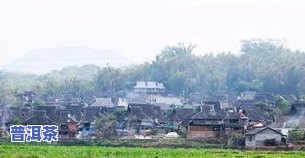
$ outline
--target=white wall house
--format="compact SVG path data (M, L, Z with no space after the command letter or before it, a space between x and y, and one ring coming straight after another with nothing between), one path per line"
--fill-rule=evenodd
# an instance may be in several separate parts
M246 132L246 136L245 143L246 147L255 147L266 146L269 141L269 145L271 145L274 143L274 145L281 144L282 142L282 138L283 138L287 137L280 132L270 127L265 127L263 128L257 128L247 133ZM271 141L271 144L270 143Z

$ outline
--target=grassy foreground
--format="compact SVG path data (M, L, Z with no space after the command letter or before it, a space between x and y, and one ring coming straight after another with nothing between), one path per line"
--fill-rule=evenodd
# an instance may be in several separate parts
M215 158L225 157L230 158L290 158L296 158L305 157L305 151L292 151L288 152L280 151L244 151L224 149L186 149L180 148L176 149L166 148L135 148L113 147L107 147L85 146L48 146L14 145L0 145L0 157L3 158L94 158L113 157L111 158L123 157L134 158L132 157L159 158L198 158L202 157Z

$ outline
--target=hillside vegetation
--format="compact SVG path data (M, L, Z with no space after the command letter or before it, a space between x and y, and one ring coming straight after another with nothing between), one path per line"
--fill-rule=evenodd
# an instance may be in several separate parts
M305 53L300 51L295 51L290 49L281 42L274 40L244 40L242 43L240 52L226 52L215 55L210 54L202 55L195 55L196 45L190 45L180 44L173 46L167 46L156 56L155 60L138 65L134 65L122 68L115 68L107 66L103 67L91 65L79 67L69 67L65 68L60 71L53 71L44 75L36 75L0 72L0 80L1 84L0 91L0 96L6 96L6 101L9 101L10 96L24 90L32 90L41 94L47 94L51 95L59 93L70 92L77 94L87 91L93 91L98 92L105 91L110 93L119 92L124 92L131 89L136 80L152 80L164 83L168 92L172 94L188 96L194 93L208 93L217 91L228 92L256 91L265 92L269 92L277 94L304 94L305 90ZM5 99L2 97L2 103ZM107 65L105 63L99 65Z

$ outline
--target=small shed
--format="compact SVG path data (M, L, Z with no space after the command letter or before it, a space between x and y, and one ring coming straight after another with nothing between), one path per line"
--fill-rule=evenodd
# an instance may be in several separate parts
M246 136L245 143L246 147L254 147L269 146L273 146L281 144L283 139L285 139L286 136L281 133L281 132L274 129L270 127L265 127L263 128L257 128L252 130L247 133L246 132Z

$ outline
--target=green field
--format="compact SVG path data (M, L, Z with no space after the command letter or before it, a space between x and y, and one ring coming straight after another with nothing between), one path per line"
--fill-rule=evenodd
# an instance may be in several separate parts
M171 157L184 158L198 158L202 157L215 158L223 157L234 158L295 158L305 157L305 152L295 151L286 152L274 151L246 151L223 149L186 149L180 148L176 149L166 148L135 148L113 147L106 147L84 146L48 146L14 145L0 145L0 157L3 158L68 158L93 158L110 157L114 158L119 157L126 157L131 158L135 157L156 158L167 158Z

